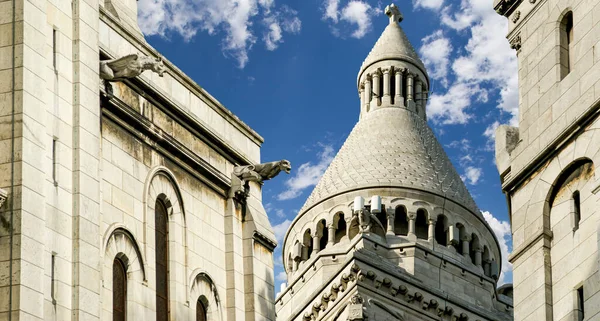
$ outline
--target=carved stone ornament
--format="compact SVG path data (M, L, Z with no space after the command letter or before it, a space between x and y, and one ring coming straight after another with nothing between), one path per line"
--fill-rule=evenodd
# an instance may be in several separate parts
M138 77L144 70L152 70L162 77L165 71L165 68L161 57L155 58L145 56L141 56L137 54L131 54L120 58L102 61L100 61L99 70L100 78L104 80L106 93L112 96L112 87L109 82L113 82Z
M1 189L0 190L0 209L5 201L6 201L8 193L5 190Z
M515 23L520 19L521 13L521 12L517 10L514 14L512 18L512 22Z
M531 4L535 4L536 2L536 0L530 0L529 1Z
M261 184L265 181L274 178L282 171L283 171L289 174L291 170L291 163L287 160L280 160L282 161L271 162L262 164L239 166L235 167L232 173L232 190L235 194L231 196L247 196L248 192L248 187L247 183L251 181L257 182Z
M102 61L100 61L100 77L105 80L110 81L119 81L125 79L133 78L139 76L144 70L151 70L162 77L164 73L165 68L161 57L155 58L144 56L140 56L137 54L132 54L120 58Z
M515 50L518 51L520 51L521 47L521 39L520 35L515 36L510 42L510 47Z
M358 294L357 294L352 297L350 301L351 303L348 307L348 321L361 321L365 320L364 309L363 305L364 301L362 297Z

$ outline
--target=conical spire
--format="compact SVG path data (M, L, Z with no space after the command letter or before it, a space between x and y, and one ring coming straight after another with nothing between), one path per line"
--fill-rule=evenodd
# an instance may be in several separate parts
M473 199L426 121L425 108L427 96L428 80L425 68L406 36L398 24L403 18L396 6L391 5L386 8L386 13L390 18L390 22L363 64L359 78L359 91L361 95L361 117L344 144L307 200L300 213L304 213L315 205L335 196L353 191L374 188L396 188L428 192L452 201L477 215L481 216Z
M425 67L406 35L399 24L404 19L398 8L393 4L386 7L385 12L389 19L389 23L363 63L360 70L358 77L360 79L364 71L372 65L378 62L387 60L405 61L417 67L426 77L427 75ZM429 81L427 78L427 86Z

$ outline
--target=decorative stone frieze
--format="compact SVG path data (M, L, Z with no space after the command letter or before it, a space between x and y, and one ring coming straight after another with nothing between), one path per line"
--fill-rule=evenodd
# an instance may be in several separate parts
M514 14L511 20L512 20L513 23L515 23L519 20L521 16L521 13L518 9Z
M517 55L520 51L521 47L521 38L520 34L518 34L510 41L510 45L511 49L513 49L517 51Z
M2 189L0 189L0 208L1 208L5 201L6 201L8 193L6 193L8 192Z

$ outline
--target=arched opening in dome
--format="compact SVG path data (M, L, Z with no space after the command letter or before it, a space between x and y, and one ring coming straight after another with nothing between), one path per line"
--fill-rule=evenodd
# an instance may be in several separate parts
M477 260L478 252L481 251L480 246L479 238L476 234L472 234L469 249L471 260L474 265L478 264Z
M447 236L446 234L448 225L448 221L446 216L444 215L438 215L435 227L435 239L438 244L443 246L447 246Z
M313 246L312 241L311 230L307 229L304 234L303 237L303 261L308 260L311 256L313 252Z
M382 206L381 212L376 214L377 219L379 220L383 228L384 232L387 231L388 222L387 218L387 214L385 208Z
M390 72L390 90L389 88L390 95L390 99L392 106L395 102L396 86L396 81L395 72L396 72L395 68L392 68Z
M344 215L342 212L340 212L334 215L334 224L336 224L336 229L334 242L337 244L338 243L342 240L342 238L346 236L347 231L347 227Z
M319 235L319 250L322 250L326 248L328 242L329 234L326 223L325 219L323 219L319 222L318 226L318 230L317 235Z
M560 72L561 80L569 74L573 67L573 57L572 50L574 42L573 25L573 15L572 11L568 11L563 17L560 24L560 64Z
M456 252L463 255L467 253L464 253L463 244L463 239L465 239L466 235L466 230L463 224L459 223L456 223L456 227L459 232L459 239L458 243L455 243L454 246L456 250Z
M483 255L482 260L483 258L483 264L484 274L489 277L491 277L491 266L492 260L490 255L489 248L486 246L484 246L483 249Z
M394 227L394 233L397 235L402 235L406 236L408 233L408 225L407 212L405 207L403 206L398 206L395 208Z
M288 256L287 263L287 267L288 271L292 272L293 270L293 262L292 253L289 253Z
M425 210L420 208L417 212L415 226L415 233L418 239L422 239L427 240L428 238L428 230L427 215Z

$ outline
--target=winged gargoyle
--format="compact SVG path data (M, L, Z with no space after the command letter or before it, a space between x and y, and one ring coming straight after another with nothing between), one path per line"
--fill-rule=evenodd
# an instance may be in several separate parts
M104 80L107 93L112 96L112 88L108 82L113 82L136 77L146 70L151 70L156 73L162 78L165 68L161 57L155 58L145 56L141 56L137 54L131 54L120 58L102 61L100 61L99 71L100 77Z
M247 182L252 181L257 182L262 184L265 180L269 180L273 178L283 171L289 174L291 170L291 163L287 160L280 160L282 161L271 162L262 164L239 166L235 167L232 173L232 190L234 194L233 196L241 196L241 194L247 197Z

